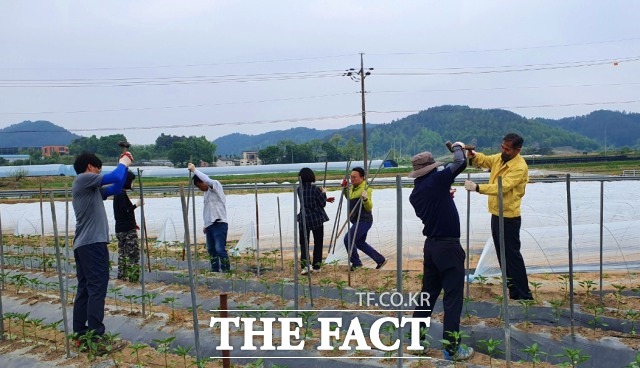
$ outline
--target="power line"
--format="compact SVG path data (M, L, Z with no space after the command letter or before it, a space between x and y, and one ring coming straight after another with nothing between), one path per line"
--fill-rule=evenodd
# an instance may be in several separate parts
M377 55L381 56L390 55L430 55L451 54L497 52L531 50L538 49L557 48L572 47L596 45L611 43L615 43L640 40L640 36L631 38L612 40L597 41L581 43L566 44L546 45L522 47L488 49L464 50L457 50L425 52L406 52L384 53L368 53L368 55Z
M311 96L271 99L248 101L224 102L220 103L208 104L184 105L151 107L129 108L112 109L90 110L58 111L25 112L8 112L4 113L0 112L0 115L22 115L45 114L67 114L90 113L118 112L125 111L143 111L167 109L194 108L220 106L244 104L248 104L274 102L279 102L299 100L312 99L350 95L356 92L349 92L347 93L341 93Z
M269 63L301 61L320 60L326 59L347 57L351 57L358 54L344 54L340 55L331 55L311 57L277 59L255 60L248 60L232 62L202 63L204 64L182 64L164 65L146 66L96 67L14 67L0 67L0 70L113 70L136 69L152 69L175 68L182 68L203 67L218 66L233 65L254 64Z

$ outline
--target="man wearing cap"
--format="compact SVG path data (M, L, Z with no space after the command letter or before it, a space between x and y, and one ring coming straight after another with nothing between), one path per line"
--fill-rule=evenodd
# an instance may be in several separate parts
M504 230L504 244L509 293L510 300L534 300L529 287L525 263L520 251L521 203L522 198L525 194L525 188L528 181L528 167L520 152L524 141L522 137L514 133L509 133L503 139L500 153L488 156L471 150L469 155L478 167L490 168L489 184L477 184L470 180L465 181L465 188L469 191L474 191L488 196L488 208L491 215L491 226L492 236L498 260L501 265L499 238L499 223L498 190L497 178L501 175L502 179Z
M461 142L455 142L452 147L455 161L439 172L436 168L443 163L436 162L430 152L422 152L412 158L413 171L409 172L408 177L415 178L413 190L409 198L417 216L421 219L424 226L423 233L426 237L423 250L424 254L422 287L421 292L428 293L429 305L418 305L412 317L419 318L431 317L433 307L441 291L444 290L443 304L444 308L443 339L447 340L443 352L445 359L458 361L469 359L473 356L475 350L459 343L461 342L452 334L459 331L460 319L463 303L463 295L465 271L464 265L465 253L460 242L460 224L458 212L453 199L453 194L450 190L455 178L466 168L465 145Z

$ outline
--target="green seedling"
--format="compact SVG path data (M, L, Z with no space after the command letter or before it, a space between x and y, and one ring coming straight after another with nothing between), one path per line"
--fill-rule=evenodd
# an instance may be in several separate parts
M170 351L170 346L172 342L176 339L176 336L172 336L165 339L153 339L152 341L158 344L157 349L158 351L164 355L165 368L169 368L167 357L167 355Z
M594 281L590 280L584 280L578 282L579 286L580 286L585 289L585 295L586 297L590 297L592 289L593 290L595 290L595 286L596 284Z
M540 350L539 344L534 342L532 345L528 346L524 349L520 350L525 353L529 356L529 359L532 363L532 367L535 368L536 364L540 364L542 361L542 356L544 356L548 354Z
M538 282L530 281L529 284L533 287L534 291L534 298L535 300L539 300L538 295L538 290L542 285L542 283Z
M563 346L563 350L566 352L563 354L557 354L553 356L564 358L562 357L569 359L563 363L565 366L569 366L573 368L577 367L581 363L585 362L589 360L590 356L581 354L582 350L580 349L570 349Z
M494 359L497 355L502 353L503 352L499 347L502 345L503 341L501 340L496 340L491 338L487 340L480 340L479 343L486 348L490 361L490 367L493 367L492 363L492 359Z

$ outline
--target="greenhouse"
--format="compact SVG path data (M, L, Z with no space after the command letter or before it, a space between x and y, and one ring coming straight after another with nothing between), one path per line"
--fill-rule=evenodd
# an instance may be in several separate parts
M529 184L522 205L522 252L529 273L567 272L569 226L566 182ZM279 248L282 243L284 252L293 250L294 229L293 193L261 193L258 185L258 195L226 193L229 224L229 240L238 241L236 252L259 246L261 252ZM627 270L640 269L640 181L608 181L603 184L603 210L602 215L604 263L604 270ZM577 271L595 271L599 269L600 232L600 182L579 182L571 184L571 222L574 263ZM469 207L469 245L472 259L477 260L476 275L491 276L500 274L490 233L490 216L487 211L487 197L471 192ZM157 238L156 245L179 243L184 242L184 227L180 197L158 198L148 196L145 200L146 229L150 238ZM397 210L396 189L387 187L373 190L374 223L367 240L395 264L397 241ZM3 232L23 236L37 236L41 234L40 203L0 204ZM402 257L405 269L419 267L409 261L422 259L422 226L408 200L412 188L402 188ZM460 217L463 248L467 243L467 193L459 186L455 198ZM196 190L195 203L195 233L199 242L205 242L202 230L202 195ZM346 229L343 229L335 247L325 262L329 263L336 260L346 265L346 254L342 239ZM330 220L325 225L325 244L330 244L339 201L326 207ZM55 203L60 234L64 234L66 206L63 200ZM53 234L50 209L47 203L43 211L46 236ZM104 204L109 217L111 232L114 228L112 201L108 200ZM69 203L69 232L74 232L75 217ZM344 205L337 228L345 228L346 209ZM328 196L339 196L339 191L329 189ZM192 209L188 209L191 220Z

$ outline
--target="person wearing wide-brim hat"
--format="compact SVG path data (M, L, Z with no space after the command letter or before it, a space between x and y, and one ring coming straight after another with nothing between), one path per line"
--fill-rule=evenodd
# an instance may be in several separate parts
M461 142L453 143L454 162L445 166L443 170L436 169L443 164L435 160L430 152L422 152L412 158L413 170L407 176L415 178L414 188L410 196L410 202L424 226L423 233L427 238L424 244L423 278L421 293L428 293L428 304L416 306L413 316L417 318L431 317L433 307L442 290L444 290L443 304L444 308L443 337L446 342L443 350L444 358L448 360L465 360L471 358L474 353L473 348L462 345L453 335L459 331L460 317L463 305L463 297L465 270L464 266L465 254L460 243L460 219L450 190L455 178L466 168L465 145ZM427 336L421 336L422 341Z

